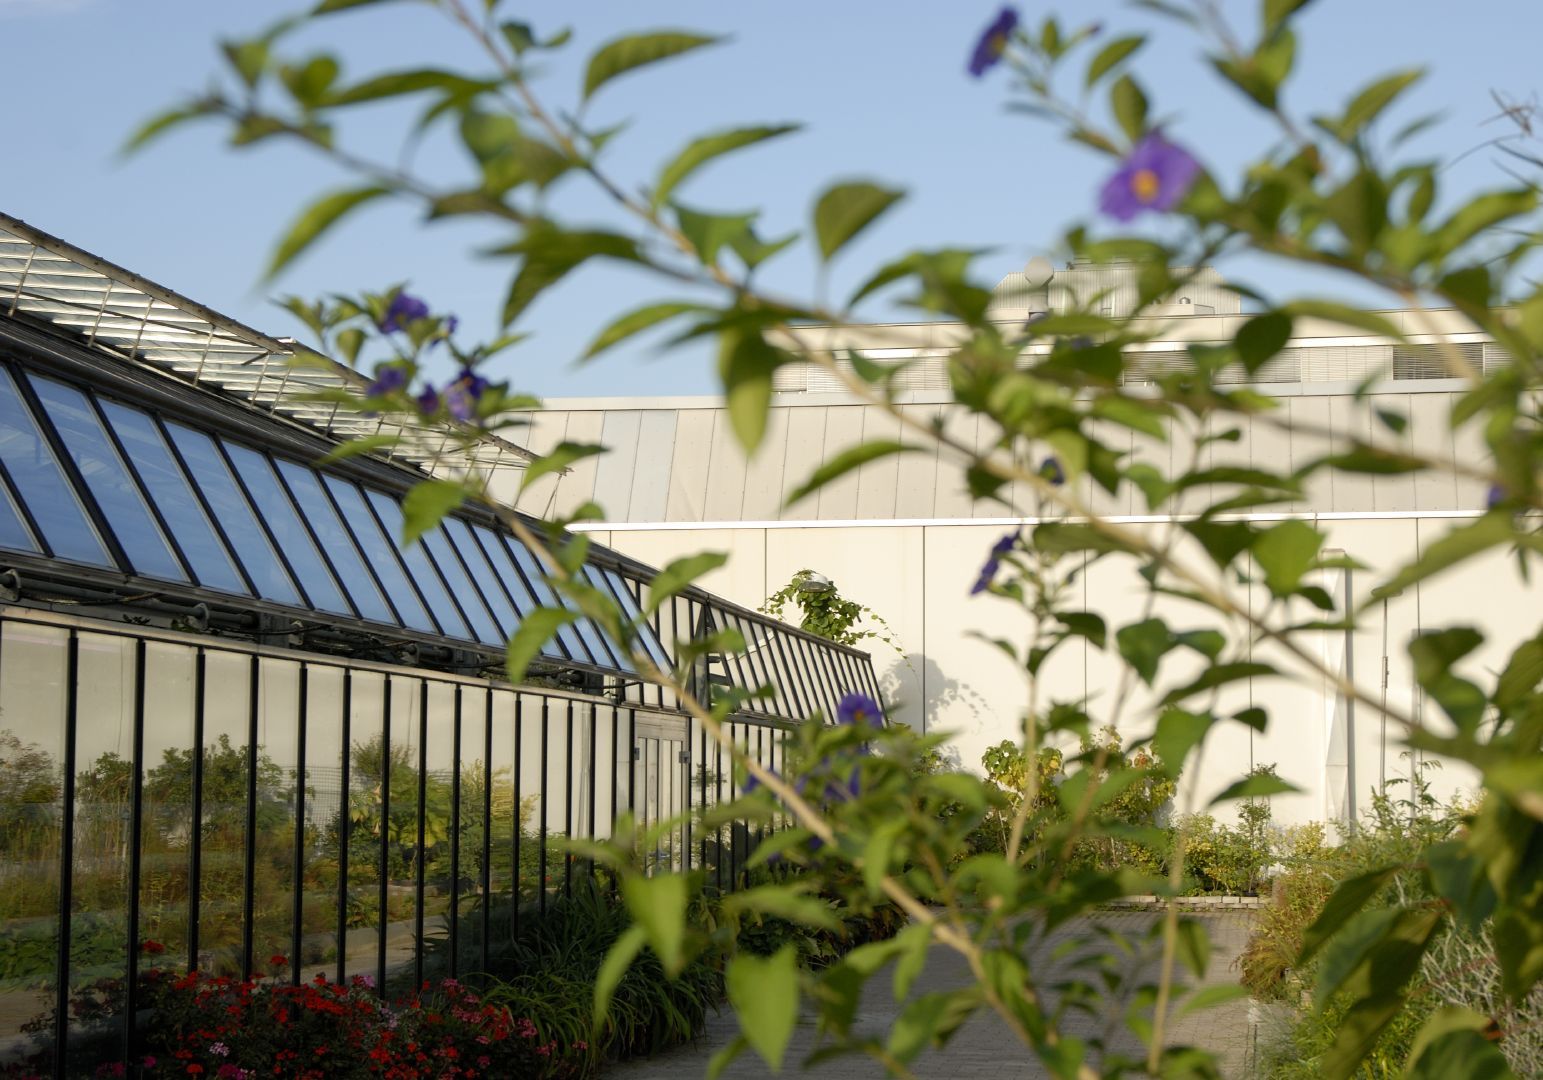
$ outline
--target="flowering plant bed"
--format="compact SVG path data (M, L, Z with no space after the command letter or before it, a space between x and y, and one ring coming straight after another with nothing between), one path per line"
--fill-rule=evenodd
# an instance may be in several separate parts
M378 996L370 979L357 975L346 983L332 983L322 976L297 986L273 980L241 980L198 973L151 972L149 1000L155 1010L131 1069L118 1062L100 1067L98 1076L183 1076L249 1080L259 1077L322 1078L388 1077L398 1079L503 1076L554 1078L580 1076L590 1048L581 1041L566 1046L544 1036L532 1019L514 1016L507 1007L491 1004L452 978L424 984L419 993L390 1002ZM287 971L287 959L275 956L274 969Z

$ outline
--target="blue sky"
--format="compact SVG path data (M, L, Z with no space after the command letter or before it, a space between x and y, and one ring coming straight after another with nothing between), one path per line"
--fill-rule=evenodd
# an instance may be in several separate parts
M505 6L542 30L573 24L576 44L548 65L543 91L559 102L573 101L587 50L620 33L659 27L693 28L730 36L728 44L612 85L595 102L595 121L634 121L616 145L612 166L625 181L642 183L695 134L753 122L802 121L805 131L712 166L679 193L689 204L722 211L763 210L763 232L775 235L806 223L815 194L832 178L869 177L909 189L907 201L842 255L825 286L838 296L876 264L913 247L948 243L992 248L981 269L995 280L1050 248L1067 225L1089 217L1106 165L1035 120L1008 113L1004 73L977 82L963 71L969 47L996 4L803 0L570 2ZM9 102L0 170L0 208L272 334L300 331L269 295L378 288L403 279L474 332L491 329L508 276L473 252L504 237L485 225L422 225L406 205L373 207L337 231L270 287L258 278L276 239L302 203L343 179L331 167L289 149L228 150L212 125L185 129L126 162L115 151L143 118L205 84L216 68L216 40L251 33L295 8L287 3L228 4L199 0L0 0ZM1424 63L1432 72L1388 125L1436 110L1446 119L1413 146L1422 155L1451 158L1499 132L1490 90L1528 99L1536 88L1537 15L1517 0L1318 0L1303 19L1299 71L1289 98L1301 110L1332 106L1378 73ZM501 370L521 388L548 395L702 393L712 390L711 359L700 349L659 357L643 346L580 369L570 363L599 327L626 306L669 295L666 288L624 271L585 270L533 307L526 327L535 337L508 355ZM1156 26L1160 34L1137 64L1173 134L1222 172L1269 145L1260 116L1220 90L1192 38L1122 4L1090 0L1058 7L1067 23L1102 20L1106 34ZM299 49L336 46L347 79L394 66L454 66L474 58L442 16L414 3L330 19L328 34L297 38ZM342 140L362 151L392 157L398 115L387 109L364 114ZM1238 268L1273 290L1337 294L1343 284L1262 265ZM1446 178L1456 192L1503 181L1494 153L1480 152L1452 167ZM768 282L798 296L816 287L816 264L805 249L784 257ZM419 166L441 174L460 167L454 146L431 140L419 151ZM605 208L575 188L559 204L577 216L600 219ZM1245 20L1256 4L1225 2ZM1049 7L1024 5L1030 22Z

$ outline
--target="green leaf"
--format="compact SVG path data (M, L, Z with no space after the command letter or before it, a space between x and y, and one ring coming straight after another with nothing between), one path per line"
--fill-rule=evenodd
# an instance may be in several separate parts
M1203 739L1215 721L1212 715L1200 713L1193 713L1175 708L1166 710L1159 716L1152 742L1152 749L1162 763L1169 776L1177 776L1190 753Z
M1383 316L1347 305L1325 300L1306 299L1294 301L1282 306L1281 312L1299 318L1319 318L1360 329L1398 341L1404 340L1404 333Z
M706 1072L706 1080L717 1080L722 1075L724 1070L742 1053L749 1048L749 1043L742 1034L736 1036L726 1045L712 1056L708 1064Z
M1311 1L1309 0L1264 0L1263 9L1263 26L1266 33L1272 33L1283 23Z
M542 607L527 613L511 637L506 650L506 678L512 683L522 683L530 662L539 655L543 647L556 633L560 627L576 621L577 614L565 608L548 608Z
M526 466L521 480L520 491L524 492L537 480L543 476L556 472L563 472L577 462L606 452L607 447L597 444L587 444L563 441L548 453L540 456Z
M701 137L688 144L662 171L651 197L652 205L656 210L667 202L670 195L684 180L713 159L751 145L800 130L801 124L784 124L734 129Z
M716 43L722 39L688 32L666 31L624 37L610 42L600 48L591 56L585 74L583 96L586 101L605 84L627 72Z
M796 1023L798 1010L798 964L796 947L789 942L772 956L764 958L745 952L736 953L726 964L725 979L728 998L735 1011L742 1032L751 1046L773 1070L779 1070Z
M1116 640L1120 654L1146 685L1151 686L1157 676L1160 659L1174 647L1173 635L1163 620L1153 617L1121 628L1117 631Z
M606 327L591 343L580 359L587 360L629 338L681 315L710 310L700 304L687 302L664 302L640 307L622 315Z
M1097 53L1089 65L1085 79L1085 88L1092 89L1100 79L1121 62L1133 54L1145 44L1146 39L1141 36L1129 36L1113 40Z
M1115 117L1125 135L1133 142L1140 139L1146 130L1148 104L1146 96L1137 83L1128 75L1122 75L1111 87L1111 107Z
M649 583L644 605L645 614L652 615L663 602L689 586L700 577L727 564L728 554L721 552L705 552L673 560L657 573Z
M1358 1000L1339 1021L1335 1042L1324 1056L1318 1072L1327 1080L1349 1080L1355 1074L1360 1063L1376 1044L1386 1026L1402 1011L1405 1005L1405 998L1397 993L1369 997Z
M213 108L200 102L189 106L175 108L158 114L143 123L122 146L120 153L126 156L135 152L168 131L190 120L213 115Z
M1211 800L1209 805L1214 806L1222 802L1239 799L1264 797L1273 795L1300 792L1300 788L1281 778L1267 773L1258 773L1231 784Z
M814 210L814 225L821 258L828 261L846 244L903 196L902 192L866 182L849 182L831 186L820 197Z
M904 1001L924 969L932 939L932 929L924 923L911 923L893 939L896 951L896 962L892 977L892 994L896 1003Z
M321 466L358 456L392 448L401 443L403 436L379 434L351 439L336 446L316 461L317 466Z
M324 102L328 107L339 107L370 102L432 90L441 90L469 98L476 93L493 88L497 84L482 80L476 80L445 70L425 68L392 72L370 78L353 85L331 90L325 95Z
M920 448L893 441L881 439L862 443L849 448L823 464L813 472L805 482L788 495L784 505L791 506L841 476L865 464L889 456L916 451Z
M1518 535L1508 513L1491 512L1467 524L1460 525L1425 547L1414 562L1406 566L1378 587L1382 595L1395 593L1503 543L1514 541L1538 550L1538 537Z
M754 453L764 437L771 403L774 373L787 359L786 355L766 342L759 331L745 332L726 332L720 335L719 372L724 389L725 403L734 433L747 455Z
M1453 212L1451 216L1434 231L1433 242L1438 252L1443 255L1451 254L1479 234L1505 221L1531 213L1537 206L1537 194L1531 188L1483 193Z
M1249 373L1255 373L1286 346L1293 332L1294 322L1291 316L1278 311L1264 313L1249 319L1236 333L1234 344L1242 364Z
M1381 891L1397 871L1397 867L1385 867L1347 879L1337 887L1317 918L1303 933L1301 950L1298 960L1298 965L1305 965L1328 940L1353 916Z
M1175 704L1193 695L1234 681L1277 674L1276 669L1268 664L1256 662L1233 662L1214 665L1207 669L1196 679L1188 685L1172 691L1163 699L1162 704L1167 705Z
M1289 519L1264 531L1253 544L1252 552L1265 576L1265 583L1275 597L1289 597L1299 589L1303 575L1313 566L1323 542L1323 536L1311 525L1299 519Z
M1482 1036L1493 1022L1484 1014L1462 1006L1448 1005L1436 1010L1421 1028L1409 1050L1409 1080L1509 1080L1514 1076L1500 1051Z
M1183 918L1178 921L1176 945L1178 957L1194 975L1198 979L1204 978L1210 959L1210 942L1205 925L1196 919Z
M682 874L661 873L650 877L630 875L621 882L621 893L636 925L642 929L648 944L658 957L668 976L673 980L685 966L684 946L688 882Z
M620 982L645 943L645 935L641 927L635 925L627 928L613 943L595 977L592 1031L592 1037L598 1036L605 1029L609 1005Z
M389 193L385 187L367 186L330 193L311 204L290 226L274 253L264 274L265 279L270 280L325 232L358 207Z
M719 253L726 246L732 247L733 241L749 232L757 215L753 212L738 214L719 214L701 213L677 204L674 208L681 233L690 241L702 263L709 265L715 264Z
M511 285L502 314L504 326L514 321L539 295L589 259L600 258L636 263L645 261L634 239L620 234L602 231L565 231L545 222L533 222L519 241L496 250L494 254L510 254L522 256L522 264Z
M1423 77L1423 69L1411 69L1379 79L1365 88L1352 100L1338 124L1336 134L1342 141L1349 142L1358 136L1364 128L1374 121L1403 91Z
M1233 982L1200 987L1178 1007L1173 1015L1175 1020L1190 1014L1233 1002L1249 996L1248 988Z
M725 913L751 913L758 916L769 915L823 930L840 931L843 925L830 902L816 895L811 895L801 886L777 885L763 885L740 890L724 896L721 903Z
M390 1L388 0L323 0L313 10L313 14L318 15L336 12L364 6L370 6Z
M982 991L978 985L950 992L934 992L922 994L908 1002L891 1027L887 1048L891 1056L907 1064L929 1045L941 1046L982 1003Z
M461 505L467 494L466 485L457 482L440 480L421 481L408 491L402 502L404 525L403 545L409 546L425 533L435 528L446 515Z

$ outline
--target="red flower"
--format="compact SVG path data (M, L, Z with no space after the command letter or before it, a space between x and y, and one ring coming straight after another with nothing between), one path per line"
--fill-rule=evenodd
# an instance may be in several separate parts
M166 952L166 945L154 940L147 939L140 946L142 952L152 955L158 955Z
M283 967L288 965L288 958L282 955L276 954L269 958L270 966L277 967Z

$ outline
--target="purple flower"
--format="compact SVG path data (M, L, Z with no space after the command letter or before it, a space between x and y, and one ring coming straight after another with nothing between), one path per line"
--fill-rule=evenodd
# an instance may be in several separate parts
M1498 484L1492 484L1489 488L1486 494L1486 509L1493 509L1506 499L1506 492L1502 486Z
M1064 469L1059 461L1054 455L1045 457L1039 468L1039 475L1053 486L1060 486L1064 483L1066 478Z
M432 385L427 385L417 397L416 401L420 412L426 416L432 415L438 412L440 407L440 395Z
M398 291L393 296L383 316L378 325L380 330L387 333L406 330L413 321L428 317L429 308L426 302L403 291Z
M371 397L383 396L403 390L408 382L408 372L404 367L395 364L377 367L375 378L366 389L366 396Z
M849 693L840 699L837 709L837 724L858 725L876 728L882 727L884 720L882 708L870 697L859 693Z
M1160 132L1154 131L1140 140L1124 163L1103 186L1100 198L1100 210L1117 220L1127 222L1146 210L1169 211L1184 197L1200 173L1200 164L1187 150L1166 140Z
M463 368L456 380L445 389L444 399L447 410L452 417L463 422L469 421L476 416L478 403L489 385L488 380L478 375L471 368Z
M969 74L978 78L1000 61L1013 31L1018 27L1019 16L1015 8L1004 6L991 24L987 26L977 41L968 65Z
M1002 559L1014 548L1020 534L1016 531L1005 535L994 544L988 557L981 569L978 579L971 589L971 595L982 593L989 588L1000 568Z

